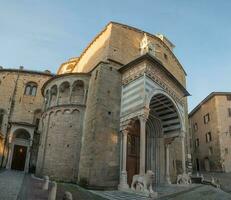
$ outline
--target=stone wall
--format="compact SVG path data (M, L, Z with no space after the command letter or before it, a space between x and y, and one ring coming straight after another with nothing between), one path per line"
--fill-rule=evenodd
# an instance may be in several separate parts
M78 170L80 150L81 146L82 128L84 109L83 107L65 106L60 107L56 107L49 112L44 114L43 118L42 137L40 141L39 156L37 163L37 167L36 172L38 176L47 175L54 179L64 181L70 181L74 182L77 181Z
M78 74L69 74L57 76L47 82L44 86L43 92L45 97L44 106L43 105L44 110L41 122L39 128L39 132L41 132L41 137L39 147L39 151L37 163L36 174L39 176L47 175L56 180L76 182L77 181L82 137L82 130L84 122L85 106L87 97L88 83L90 75L86 74Z
M115 68L114 64L104 63L100 63L93 71L90 79L88 97L85 118L84 123L83 140L81 152L79 175L79 183L84 186L94 188L113 188L117 187L119 179L119 165L120 153L119 146L120 110L121 84L121 75Z

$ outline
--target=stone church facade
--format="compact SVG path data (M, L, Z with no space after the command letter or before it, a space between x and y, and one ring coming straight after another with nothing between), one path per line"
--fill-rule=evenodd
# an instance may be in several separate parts
M186 163L190 153L188 138L187 98L189 94L186 89L186 73L173 52L174 45L163 35L154 35L126 25L110 22L93 40L80 56L69 60L61 65L56 75L48 78L40 89L44 99L38 131L40 137L37 157L36 172L38 176L47 175L54 179L71 182L76 182L85 187L97 189L108 189L112 188L127 189L131 184L133 176L137 174L144 175L149 169L155 173L155 185L175 182L178 174L186 173L187 169Z

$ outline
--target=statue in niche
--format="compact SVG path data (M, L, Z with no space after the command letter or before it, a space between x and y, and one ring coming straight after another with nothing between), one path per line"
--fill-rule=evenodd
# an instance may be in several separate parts
M153 44L149 41L146 33L144 33L144 36L140 43L140 51L141 55L143 55L147 53L149 53L154 56L155 56L155 48L154 44Z

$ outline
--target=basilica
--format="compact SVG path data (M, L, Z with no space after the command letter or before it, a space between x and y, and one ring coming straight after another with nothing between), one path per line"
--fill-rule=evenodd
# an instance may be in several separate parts
M125 190L131 187L133 180L136 175L144 176L149 170L153 172L155 185L176 183L178 175L189 173L191 160L188 130L187 97L189 93L186 89L186 72L174 54L174 44L161 34L152 34L133 27L115 22L110 22L89 44L79 56L72 58L61 64L56 74L52 74L48 71L40 72L27 70L23 68L15 69L0 68L0 156L1 166L10 169L15 169L33 173L37 176L41 177L46 175L55 180L76 183L84 187L94 189L116 189Z

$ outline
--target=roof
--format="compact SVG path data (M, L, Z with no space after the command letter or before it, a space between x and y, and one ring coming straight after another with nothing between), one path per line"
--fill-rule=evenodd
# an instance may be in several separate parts
M0 70L0 74L2 72L12 72L23 73L36 74L48 76L54 76L54 74L53 74L49 72L49 73L45 71L28 70L22 69L5 68L1 68Z
M161 61L160 61L156 58L148 53L145 54L141 56L140 56L127 64L119 69L120 72L122 72L127 69L128 69L134 65L135 64L142 62L142 61L147 59L148 60L154 63L157 63L163 71L167 74L169 78L173 80L182 91L183 92L185 96L190 96L190 94L186 89L172 74L169 70L165 67L164 66Z
M180 67L183 71L186 76L187 74L183 67L177 58L169 47L165 43L161 38L156 35L150 33L134 27L120 23L112 21L110 22L105 26L101 32L96 35L94 39L93 39L83 51L80 55L79 58L79 62L85 53L96 40L96 39L101 36L100 35L107 30L108 26L112 24L116 25L133 30L137 32L144 33L142 34L146 33L149 37L152 37L158 40L162 44L166 47L173 56L176 61ZM167 39L166 36L165 38Z
M231 92L213 92L211 93L197 105L189 114L189 117L191 117L195 112L199 110L201 106L214 97L217 96L231 95Z

